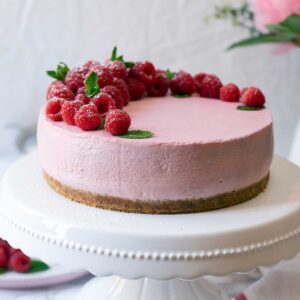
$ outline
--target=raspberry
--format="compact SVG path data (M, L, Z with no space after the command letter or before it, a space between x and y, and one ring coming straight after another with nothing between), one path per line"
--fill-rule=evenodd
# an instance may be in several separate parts
M240 96L242 97L244 93L245 93L248 88L249 87L247 87L243 88L240 92Z
M160 70L156 73L156 74L151 84L146 87L148 95L150 96L157 97L162 97L166 95L168 91L169 87L169 82L165 75L165 72Z
M9 259L9 269L10 269L17 272L25 272L29 270L31 263L31 259L20 250L17 250Z
M74 119L76 112L81 108L79 107L83 106L83 102L82 102L78 100L73 100L75 101L67 101L62 105L61 112L63 121L70 125L75 125L75 119Z
M82 87L78 89L75 97L75 100L78 100L85 104L91 103L90 102L91 99L87 96L86 97L85 87Z
M220 91L222 84L220 80L217 76L211 74L207 74L202 81L200 87L199 85L198 94L199 92L200 96L210 98L217 98L218 100Z
M127 85L131 100L133 101L141 99L144 95L146 91L146 89L145 85L141 82L137 80L132 78L128 78L128 80Z
M220 99L224 101L231 102L238 102L240 97L240 91L238 87L234 84L232 82L221 87L220 92Z
M6 268L8 264L8 255L4 248L1 247L0 250L0 268Z
M75 117L75 122L76 126L86 131L93 130L99 127L101 123L101 118L98 112L97 107L93 104L88 104L84 105L76 112Z
M82 66L85 68L90 69L96 66L101 65L100 62L99 62L95 60L89 60Z
M139 62L134 65L129 71L129 75L130 77L138 80L147 85L151 84L156 72L155 73L155 68L153 64L151 62L147 61L143 62Z
M97 107L98 113L102 116L106 115L107 112L112 109L115 109L116 107L114 99L108 94L101 92L95 96L91 101Z
M194 80L197 92L200 93L199 91L201 84L203 80L206 75L205 73L199 73L194 76Z
M83 87L86 74L87 74L88 70L87 68L80 67L76 67L71 70L69 70L65 78L65 82L66 84L71 90L76 91L78 90L76 89Z
M0 239L0 248L1 248L5 251L6 255L10 256L9 255L11 247L8 243L7 241Z
M109 61L107 67L107 68L111 74L114 78L117 78L125 80L127 79L128 75L127 69L124 63L120 61Z
M64 102L64 99L58 98L59 97L54 97L47 102L46 109L46 113L47 117L53 121L62 121L62 118L61 109Z
M173 94L191 94L195 92L195 86L193 78L189 73L183 71L179 71L171 81L170 84L170 88Z
M96 65L92 67L91 66L90 70L87 75L86 78L90 75L91 72L95 72L98 76L98 83L100 88L102 88L106 86L111 84L113 80L113 77L110 72L105 66L101 65Z
M58 83L59 82L55 81L49 86L47 93L47 97L46 99L48 100L54 97L62 98L63 99L68 100L72 100L76 97L75 96L72 90L62 82Z
M240 101L247 106L256 107L263 107L265 103L265 97L261 90L255 87L249 87L243 94Z
M102 90L101 88L101 92L105 93L109 95L114 99L116 106L116 108L122 109L124 105L123 98L121 93L118 88L114 87L116 86L109 85L107 86L105 86Z
M22 251L19 249L13 248L11 247L10 249L9 256L12 256L15 252Z
M130 117L126 112L119 109L114 109L116 110L112 110L107 113L105 125L105 129L113 135L119 135L123 134L127 132L129 127L130 127L131 121Z
M125 107L130 101L130 96L127 85L126 84L124 80L118 78L114 78L112 85L119 89L120 92L122 96L123 100L123 103Z

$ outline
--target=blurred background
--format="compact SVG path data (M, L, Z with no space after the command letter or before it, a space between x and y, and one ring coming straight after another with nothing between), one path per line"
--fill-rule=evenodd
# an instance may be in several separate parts
M18 156L34 147L36 122L40 108L45 102L46 89L51 80L46 74L45 70L54 69L59 61L63 61L71 67L92 58L103 61L110 55L113 46L117 45L120 52L124 54L128 60L149 60L154 62L156 66L173 70L183 69L194 74L199 71L219 74L223 83L234 82L241 87L252 85L262 88L267 98L267 106L273 110L275 129L275 152L289 158L300 164L300 50L295 48L283 54L274 53L273 45L265 45L225 51L229 44L245 36L245 32L239 28L234 28L230 22L213 20L207 21L206 17L214 12L214 4L236 4L242 1L180 0L162 0L143 1L121 0L12 0L0 0L0 171Z

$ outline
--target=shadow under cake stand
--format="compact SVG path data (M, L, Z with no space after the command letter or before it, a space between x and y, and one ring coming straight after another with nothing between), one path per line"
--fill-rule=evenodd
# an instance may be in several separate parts
M97 209L73 202L52 191L44 181L36 153L31 153L12 165L3 179L0 209L0 234L14 246L22 248L30 256L37 257L49 263L57 263L87 270L97 276L83 287L77 299L84 300L139 300L168 300L225 299L226 297L218 286L201 277L205 275L221 276L236 272L246 272L259 266L272 265L296 255L300 247L300 168L286 160L275 156L272 166L270 180L266 191L251 201L230 208L203 213L172 215L147 215L116 212Z

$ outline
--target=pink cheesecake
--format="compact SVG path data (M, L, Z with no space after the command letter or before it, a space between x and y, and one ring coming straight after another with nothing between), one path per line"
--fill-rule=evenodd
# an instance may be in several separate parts
M264 190L268 182L270 166L273 154L273 137L271 112L267 109L252 111L237 110L238 103L230 103L218 100L197 97L181 98L168 96L152 98L148 97L131 103L123 109L131 116L131 130L147 130L153 132L153 137L148 139L127 139L109 134L106 130L83 131L79 128L62 122L54 122L46 117L45 109L41 110L38 126L38 147L40 159L46 180L56 191L75 201L101 208L130 212L147 213L187 213L204 211L225 207L243 202L252 198Z

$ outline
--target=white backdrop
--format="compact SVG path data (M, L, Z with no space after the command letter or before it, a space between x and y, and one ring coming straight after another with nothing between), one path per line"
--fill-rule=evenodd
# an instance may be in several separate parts
M271 46L264 46L234 50L230 52L223 51L230 43L247 34L221 21L211 21L207 24L203 18L212 12L214 3L227 3L231 1L187 0L154 0L148 1L122 0L0 0L0 157L15 155L12 146L19 135L18 131L20 127L30 134L35 127L38 112L45 99L45 91L50 81L45 74L45 70L53 68L61 60L72 66L91 58L103 60L110 54L111 49L116 44L129 60L150 59L158 66L175 70L182 68L194 73L200 71L216 73L221 77L224 83L232 81L243 87L250 84L261 87L267 96L267 104L273 111L275 123L276 152L288 157L291 151L298 154L298 150L292 150L300 109L300 49L295 49L284 55L273 55Z

